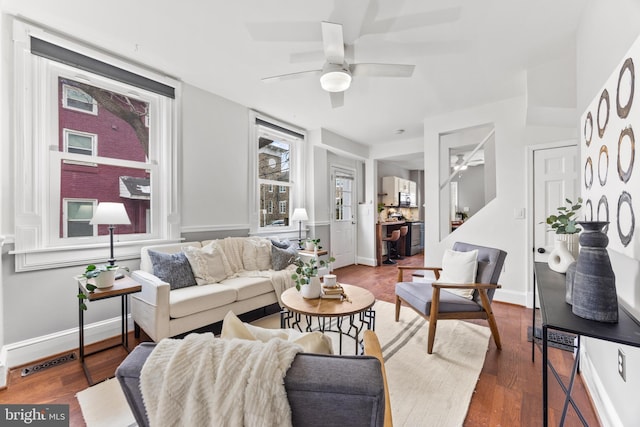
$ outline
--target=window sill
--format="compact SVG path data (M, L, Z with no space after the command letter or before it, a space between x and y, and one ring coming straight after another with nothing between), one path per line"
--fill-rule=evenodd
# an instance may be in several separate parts
M9 251L9 255L15 255L15 271L20 272L83 265L94 262L97 263L103 263L107 261L109 253L109 244L97 244L93 245L74 246L43 248ZM122 242L114 243L114 250L116 259L121 260L138 259L140 256L141 248L145 246L166 243L175 243L182 240L151 239L142 241L128 242Z

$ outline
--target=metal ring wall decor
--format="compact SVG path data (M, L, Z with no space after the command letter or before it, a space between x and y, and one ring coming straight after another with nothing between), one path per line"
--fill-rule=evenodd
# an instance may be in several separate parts
M618 143L617 168L619 177L624 183L628 182L631 176L633 169L635 157L635 139L633 130L630 125L621 131ZM620 157L622 142L625 137L629 137L630 147L630 159L626 170L623 170L623 167L621 163L621 155Z
M606 129L607 123L608 125L609 115L610 104L609 95L607 89L604 89L601 95L600 100L598 106L597 117L598 133L601 139L602 138ZM606 117L604 120L604 124L601 124L601 110L603 101L606 102Z
M593 182L593 167L591 157L587 157L587 159L585 163L585 174L584 172L585 185L586 189L591 189Z
M635 217L632 204L631 196L627 191L623 191L618 200L617 217L617 227L619 236L622 244L626 247L630 243L634 233L635 225ZM620 218L621 210L623 205L627 204L629 206L631 223L628 232L624 233L621 227Z
M600 149L598 160L598 175L599 181L601 186L605 186L607 181L609 166L609 160L608 149L606 145L602 145ZM601 163L603 158L603 153L606 158L606 163L604 166L604 176L601 175L602 167Z
M590 110L587 114L584 125L584 131L583 129L585 139L586 147L590 146L593 134L593 119Z
M588 221L593 221L593 206L591 200L592 199L587 199L585 203L585 210L589 213L585 213L585 219Z
M598 203L597 211L596 213L596 217L597 221L609 221L609 209L608 200L606 196L602 195ZM607 223L607 225L603 227L602 231L606 234L608 230L609 225ZM604 214L605 218L601 218L601 207L604 207Z
M617 94L616 98L617 108L617 113L619 117L624 119L628 116L631 106L633 102L634 94L635 79L634 64L632 58L627 58L624 63L620 71L617 86ZM624 74L628 69L631 79L629 98L624 106L621 106L620 101L620 87L622 79Z

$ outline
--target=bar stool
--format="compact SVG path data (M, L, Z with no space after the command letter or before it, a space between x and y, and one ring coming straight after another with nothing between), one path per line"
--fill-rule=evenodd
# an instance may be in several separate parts
M382 237L382 241L386 241L387 243L387 259L382 263L385 264L396 264L396 262L392 260L391 259L391 244L398 241L401 233L399 229L397 230L393 230L390 236L386 236Z
M400 227L400 237L398 241L394 243L395 249L395 255L394 259L401 259L399 260L405 259L403 258L405 257L400 255L401 251L399 250L402 248L406 248L406 236L408 233L408 229L409 227L405 225Z

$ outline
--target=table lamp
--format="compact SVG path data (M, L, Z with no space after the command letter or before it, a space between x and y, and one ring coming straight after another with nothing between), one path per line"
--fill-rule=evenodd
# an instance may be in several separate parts
M294 211L291 219L294 221L299 221L299 248L302 248L301 237L301 235L302 221L306 221L309 219L305 208L296 208Z
M110 241L110 258L108 261L110 265L115 265L113 238L113 236L115 225L120 224L131 224L130 220L127 214L123 203L106 202L99 203L93 216L90 222L91 225L102 225L106 224L109 225Z

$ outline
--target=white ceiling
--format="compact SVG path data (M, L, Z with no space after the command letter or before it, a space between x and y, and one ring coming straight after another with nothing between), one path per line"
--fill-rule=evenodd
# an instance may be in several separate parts
M309 130L323 128L368 146L422 138L424 117L525 94L526 71L551 61L575 57L575 33L585 0L439 0L344 0L322 1L298 0L180 0L113 0L98 2L82 0L0 0L3 11L17 14L162 71L188 83ZM262 77L320 68L323 64L320 22L324 20L343 24L346 44L354 44L355 62L405 63L417 65L411 78L357 77L346 93L344 107L332 110L328 96L314 77L273 83L261 82Z

